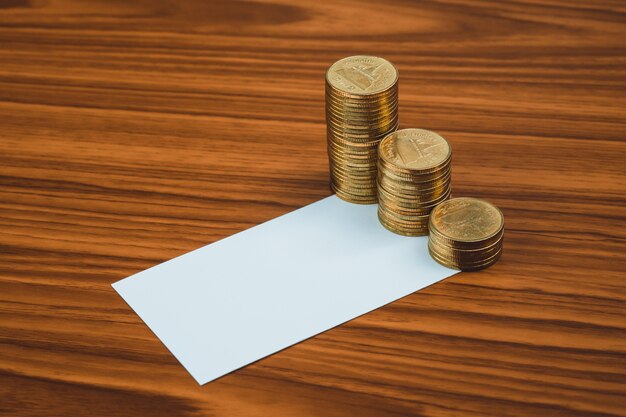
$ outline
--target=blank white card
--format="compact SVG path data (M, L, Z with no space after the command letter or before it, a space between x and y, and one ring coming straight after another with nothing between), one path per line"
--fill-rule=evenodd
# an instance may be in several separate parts
M113 284L114 288L201 385L257 360L432 284L457 272L435 263L428 254L426 237L413 238L396 235L383 228L377 218L377 206L350 204L333 196L163 263Z

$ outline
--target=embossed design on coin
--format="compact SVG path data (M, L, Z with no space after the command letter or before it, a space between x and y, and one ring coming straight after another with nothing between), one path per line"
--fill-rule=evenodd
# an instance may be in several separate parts
M444 162L450 157L451 149L449 145L445 139L434 132L422 129L405 129L394 132L382 140L380 147L381 157L387 161L403 169L416 170L423 170L438 166Z
M436 207L431 214L431 224L435 229L439 233L447 238L463 242L468 242L484 240L496 235L501 231L504 225L504 219L502 214L498 208L486 201L473 198L457 198L447 201Z
M368 95L378 93L386 90L393 86L396 82L398 77L398 73L395 67L388 61L382 58L371 56L352 56L340 60L334 63L328 70L326 76L328 81L334 88L347 93Z

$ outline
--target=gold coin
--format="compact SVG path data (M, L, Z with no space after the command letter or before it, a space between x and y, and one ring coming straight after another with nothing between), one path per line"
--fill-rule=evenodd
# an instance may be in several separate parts
M388 210L403 216L429 215L435 206L440 203L449 199L450 195L451 194L447 193L435 202L430 204L416 204L410 207L404 205L400 205L393 201L391 201L382 194L380 192L380 188L378 188L378 197L381 204Z
M497 242L484 248L468 250L451 249L451 248L438 244L431 239L429 239L429 247L443 258L454 260L459 263L464 264L480 262L486 260L502 249L502 241Z
M371 189L363 188L358 189L356 188L349 187L343 184L335 182L331 182L331 186L340 191L350 195L356 198L365 199L368 201L371 199L374 199L374 194Z
M345 103L357 106L387 102L397 100L399 93L398 84L396 83L386 90L378 94L352 95L347 94L335 88L326 81L325 88L325 97L332 99L339 103Z
M411 225L420 225L420 227L427 227L428 223L429 214L419 215L418 214L412 215L407 215L399 214L393 211L388 209L384 204L380 204L380 208L390 220L396 221L397 223Z
M412 226L402 225L389 220L386 216L379 211L378 216L379 222L386 228L391 231L398 234L406 236L424 236L428 234L428 229L426 226L416 225Z
M391 193L401 195L405 195L409 197L418 194L431 192L432 190L439 189L450 186L451 180L451 175L449 173L433 181L411 183L404 181L400 182L392 179L379 170L378 173L377 178L382 187Z
M342 141L356 146L376 143L376 145L386 136L399 126L397 120L396 123L389 127L386 131L380 132L364 132L360 133L348 132L337 129L333 126L327 124L327 137L338 141Z
M338 156L370 156L372 159L372 163L376 166L377 156L377 152L375 148L359 147L349 145L332 140L329 139L327 142L328 149L334 153Z
M331 146L336 150L342 153L348 153L365 154L378 155L377 147L375 142L371 143L363 142L365 143L355 143L343 141L340 139L329 137L327 141L329 146Z
M375 176L367 170L367 167L343 166L332 162L331 170L331 174L335 177L348 183L352 182L356 183L360 182L370 184L376 184Z
M385 211L389 212L398 216L404 216L408 218L415 216L429 216L433 206L429 207L418 208L410 210L399 208L389 203L382 198L380 194L378 194L379 203ZM446 196L446 200L447 198L450 196Z
M340 109L328 106L325 111L326 117L331 117L335 120L341 122L349 122L356 123L376 121L397 117L398 113L398 103L388 105L369 111L360 111L348 108L340 108Z
M386 133L388 134L391 128L397 124L398 120L399 119L395 118L394 119L386 120L379 125L367 125L363 124L359 126L346 124L340 124L332 120L327 120L327 130L339 136L358 137L370 137L368 138L378 137Z
M381 139L398 127L397 123L390 127L388 131L380 134L363 134L359 135L351 134L347 134L344 132L338 132L327 126L327 137L332 140L338 143L345 143L358 146L358 145L377 144L379 143Z
M374 100L370 99L364 100L347 100L344 98L336 96L335 94L329 91L326 92L325 97L326 109L329 110L335 109L353 111L356 113L365 113L363 114L380 112L397 106L399 102L399 95L397 89L393 94L378 98Z
M390 96L397 95L398 91L398 79L394 82L389 84L385 89L375 93L368 94L358 93L354 94L345 92L340 89L336 88L334 84L328 80L326 76L325 85L325 93L329 94L338 99L353 102L367 102L380 100ZM375 76L375 77L380 75L379 71ZM332 66L328 69L332 71Z
M394 66L382 58L363 56L356 56L342 59L333 64L327 71L325 89L328 155L331 178L330 185L339 197L345 200L365 204L377 202L376 180L378 153L378 143L386 136L398 128L398 73Z
M363 151L358 152L352 151L348 149L344 149L336 146L329 143L327 148L328 154L334 158L339 161L343 160L356 162L365 163L372 166L372 170L376 170L376 161L377 157L376 153Z
M333 161L331 163L331 173L335 174L339 177L348 181L358 181L358 180L371 182L376 184L375 173L370 171L368 166L347 165L344 163Z
M504 218L500 210L492 204L480 199L470 198L456 198L439 204L431 213L429 224L429 251L434 259L440 263L463 270L478 270L491 265L499 259L503 248Z
M421 192L411 195L394 193L390 192L377 181L380 196L389 204L404 210L405 211L410 211L418 209L422 210L426 208L432 208L441 202L449 198L446 197L450 195L450 187L448 186L426 192Z
M382 197L380 193L378 193L378 198L381 205L385 210L396 214L400 216L419 216L430 215L432 210L435 205L419 207L409 209L390 203ZM441 200L443 201L447 200L451 196L448 194Z
M377 199L375 194L371 194L367 196L361 196L355 195L331 184L331 188L340 199L353 203L360 204L373 204L377 203Z
M376 156L362 155L340 154L335 150L330 147L328 149L329 158L333 164L337 165L337 166L361 168L365 169L367 166L368 172L372 172L372 179L376 181L375 170Z
M396 118L384 121L384 124L379 125L363 126L359 127L346 125L340 125L331 120L327 120L327 132L331 132L337 136L350 138L351 140L368 139L372 140L374 137L378 140L391 132L391 129L397 125L399 119Z
M353 107L345 105L340 105L336 103L326 100L326 104L325 113L336 118L349 120L356 119L378 119L386 117L391 117L397 115L399 105L397 101L383 104L368 108L364 107Z
M393 113L397 108L399 103L397 91L395 94L376 100L368 100L350 101L336 97L332 94L327 93L325 96L326 110L330 112L349 113L353 113L356 115L364 115L382 113Z
M406 170L402 170L389 164L381 157L379 160L380 171L391 179L399 181L404 181L411 183L433 181L442 176L448 174L451 170L451 159L446 160L444 163L427 171L417 172L413 172ZM379 156L380 154L380 143L379 145Z
M398 118L398 113L394 109L394 111L376 114L371 114L361 115L349 113L344 111L340 113L328 111L326 112L327 122L329 119L337 125L360 126L377 126Z
M362 179L347 179L339 174L335 172L331 176L331 181L343 189L349 189L363 193L362 189L363 190L368 190L368 195L371 189L375 191L376 187L372 182L367 180L366 178Z
M381 134L365 134L359 135L342 133L331 129L327 127L327 137L332 138L333 141L338 142L343 142L349 144L355 145L379 143L382 137L386 136L390 132L397 128L398 124L394 124L388 131Z
M328 147L331 151L339 156L343 156L359 158L363 158L365 157L372 160L372 164L376 165L377 155L376 149L358 148L351 147L337 144L331 141L328 141Z
M361 187L350 184L344 183L335 179L331 179L331 184L337 188L342 190L347 193L357 196L366 197L375 196L375 187L367 187L363 186Z
M479 263L487 261L497 254L503 247L502 242L498 242L498 244L491 246L485 250L472 252L473 251L460 252L455 250L453 251L447 250L450 248L443 248L435 244L429 239L429 247L439 258L460 263L466 264Z
M329 163L335 168L342 171L348 175L352 173L361 174L367 174L373 181L377 181L376 176L375 160L373 159L354 157L342 155L342 156L337 155L329 147Z
M399 214L390 209L383 203L381 204L379 199L379 211L385 214L387 220L395 223L409 227L415 227L428 228L428 222L429 214L421 214L405 215Z
M406 236L423 236L428 234L428 230L427 226L417 225L414 227L408 227L404 225L401 225L389 220L383 212L382 215L379 207L378 216L379 220L381 224L387 229L394 233Z
M334 133L333 131L329 130L327 133L327 140L338 146L344 146L356 149L366 149L374 151L378 154L378 143L380 142L380 138L375 137L368 140L361 140L357 138L356 141L351 138L344 135L339 135Z
M380 182L378 189L382 198L399 206L403 206L409 209L414 207L417 208L427 206L433 206L444 200L446 196L450 194L450 187L446 186L439 189L435 189L427 193L417 193L409 197L407 196L401 196L390 192L384 187L380 186Z
M345 167L352 166L356 168L363 168L367 167L368 171L374 173L373 177L375 180L376 168L376 155L357 155L342 153L329 146L328 151L329 158L331 162L339 166L343 166Z
M431 211L439 204L450 198L451 169L451 150L447 142L435 133L420 129L405 129L391 133L381 140L378 147L378 161L377 186L379 202L379 218L385 227L402 234L415 236L428 234L428 226Z
M482 270L487 268L495 264L501 258L502 252L502 250L497 256L490 260L485 262L485 263L474 265L461 265L460 264L459 269L464 272L470 272Z
M347 160L334 157L330 157L329 160L332 169L339 171L347 176L355 175L356 176L362 176L367 175L372 181L376 181L376 168L375 163L369 163L361 161Z
M353 174L347 175L343 172L333 167L331 170L331 178L336 181L341 182L347 185L356 186L360 186L372 188L376 188L376 183L374 179L370 176L365 173L361 175L357 174Z
M431 234L430 232L430 239L442 246L448 247L451 250L472 250L485 248L491 246L491 245L502 244L503 230L492 237L481 241L471 242L461 242L452 240L441 235L430 225Z
M390 62L382 58L371 56L352 56L341 59L330 66L326 73L326 78L328 85L338 92L350 96L369 96L383 93L397 84L398 78L398 71Z
M329 142L328 147L329 155L332 155L341 160L342 159L360 161L364 163L372 164L373 168L375 168L377 156L376 152L360 151L356 151L339 147L330 143Z
M363 190L368 190L369 195L371 190L376 190L376 185L370 181L368 183L367 179L358 180L356 179L347 179L338 174L335 171L331 176L330 180L335 184L343 189L349 189L359 193L363 193L362 189Z
M358 188L376 188L376 183L372 179L365 176L361 177L348 177L344 175L336 170L331 170L331 179L339 183L345 184L347 186Z
M410 225L399 224L389 220L383 213L379 213L378 217L380 222L383 226L389 230L402 235L407 236L424 236L428 234L428 230L426 226L422 226L418 224Z
M376 181L376 166L375 159L361 159L344 155L336 154L332 148L328 148L329 156L329 161L335 168L343 170L347 174L354 172L366 173L372 177L372 180Z
M384 183L378 177L377 179L378 185L388 197L394 201L410 204L431 201L444 194L449 192L451 188L449 179L440 183L436 184L431 188L425 189L411 190L396 188Z
M429 245L429 252L432 258L439 263L447 267L458 269L464 271L474 271L483 269L488 267L492 265L498 261L502 254L502 248L496 253L490 257L486 259L482 260L478 262L468 263L461 263L453 259L449 259L441 256L436 252L432 250Z
M333 127L341 128L345 129L346 128L357 132L354 133L365 133L360 131L364 130L379 129L384 126L390 125L399 120L397 113L391 116L387 116L376 119L372 118L368 119L362 118L362 119L338 117L331 115L327 115L327 126L330 122Z
M488 240L502 231L504 227L504 218L501 211L495 206L488 202L480 199L463 197L449 200L439 205L431 214L430 226L439 235L451 241L458 242L478 242Z
M357 126L377 126L398 118L398 114L396 109L388 109L388 111L379 113L359 114L349 113L345 111L342 112L326 111L326 117L334 122L334 124L340 125Z
M439 135L433 132L422 129L403 129L395 132L384 138L379 145L379 152L381 159L392 166L395 166L403 170L414 172L427 172L442 165L446 161L451 157L451 149L447 141Z
M366 179L370 182L374 183L376 182L375 173L371 171L369 166L365 165L358 165L349 161L348 162L340 161L330 161L331 169L331 173L336 174L342 177L348 181L353 180Z

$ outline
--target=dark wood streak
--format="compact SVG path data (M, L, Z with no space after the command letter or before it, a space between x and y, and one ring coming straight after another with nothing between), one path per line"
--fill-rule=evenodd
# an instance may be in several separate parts
M62 381L56 378L37 377L1 372L0 377L4 383L0 387L0 396L4 399L0 406L0 411L5 411L10 416L15 409L27 411L25 415L49 415L49 411L53 410L61 415L73 415L80 414L86 407L91 415L154 415L185 416L198 412L183 398L177 398L161 394L141 392L130 389L117 389L105 386ZM38 398L39 404L32 405L33 398ZM89 404L84 404L82 400L89 398Z
M626 416L626 138L626 7L622 1L486 0L304 2L283 0L233 2L226 0L92 1L0 0L0 416L139 416L465 416ZM500 262L486 271L458 275L217 380L200 388L109 285L121 278L329 195L325 137L323 76L325 68L337 58L356 53L378 54L391 60L400 68L400 125L437 130L453 147L453 194L483 197L501 206L506 218L505 252Z

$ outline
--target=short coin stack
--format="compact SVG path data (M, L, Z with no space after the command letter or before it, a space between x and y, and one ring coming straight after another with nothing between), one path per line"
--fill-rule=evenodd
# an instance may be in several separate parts
M421 129L403 129L390 134L381 141L379 147L378 174L378 196L379 200L378 215L381 224L393 232L408 236L428 235L429 214L434 207L450 197L451 171L451 148L445 139L433 132Z
M442 203L433 210L430 217L429 252L434 259L445 266L466 271L483 269L495 263L499 258L502 252L504 225L504 217L498 208L486 201L473 198L455 198Z
M381 139L398 128L398 72L391 63L382 58L370 56L353 56L336 61L326 72L326 107L328 151L331 175L331 187L340 198L353 203L370 204L377 202L376 177L377 147Z

